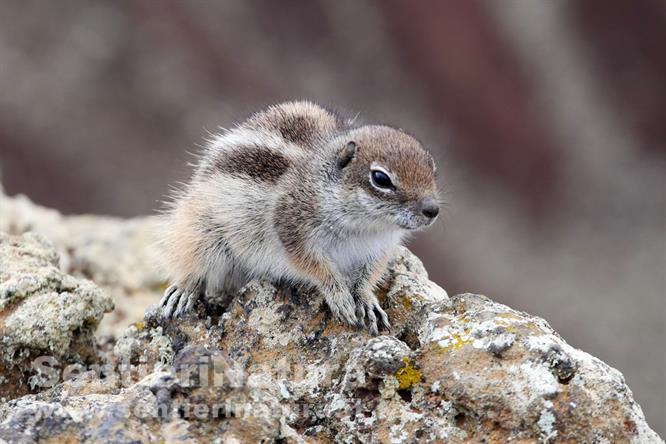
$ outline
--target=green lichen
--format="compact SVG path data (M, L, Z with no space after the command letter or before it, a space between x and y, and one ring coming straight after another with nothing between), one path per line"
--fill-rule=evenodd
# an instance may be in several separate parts
M409 389L421 381L421 374L410 362L409 358L405 357L403 361L405 365L394 374L399 383L398 389L401 390Z

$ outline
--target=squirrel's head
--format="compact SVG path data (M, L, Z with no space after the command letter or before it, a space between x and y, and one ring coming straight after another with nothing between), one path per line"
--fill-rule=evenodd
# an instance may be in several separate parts
M340 173L342 182L341 195L345 205L345 213L365 222L372 221L379 227L390 225L409 230L413 230L425 227L433 223L439 212L436 178L436 168L433 158L416 139L394 128L383 126L365 126L351 130L344 135L345 139L338 138L337 167Z

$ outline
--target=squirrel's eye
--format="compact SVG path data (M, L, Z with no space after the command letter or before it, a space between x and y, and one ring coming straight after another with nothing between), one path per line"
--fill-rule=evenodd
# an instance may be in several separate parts
M379 188L386 189L393 189L394 187L388 175L382 171L378 170L373 170L371 173L371 177L373 184Z

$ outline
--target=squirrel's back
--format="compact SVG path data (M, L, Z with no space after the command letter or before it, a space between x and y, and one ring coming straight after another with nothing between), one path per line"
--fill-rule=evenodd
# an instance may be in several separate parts
M223 132L210 140L197 170L197 177L217 173L247 176L258 181L275 181L281 176L296 162L311 155L322 142L347 127L348 123L335 113L309 101L295 101L271 106L265 110L254 114L234 128Z
M278 270L264 270L267 264L278 264L280 240L275 232L273 216L282 189L297 186L302 179L295 170L314 156L320 143L345 127L346 123L336 114L310 102L300 101L275 105L255 114L235 127L225 131L209 140L197 165L192 181L173 195L162 224L161 239L167 253L163 266L170 278L177 282L190 281L199 274L195 270L213 270L219 266L214 263L219 257L242 255L246 270L237 270L239 275L252 274L249 269L269 272ZM227 264L219 264L223 269Z

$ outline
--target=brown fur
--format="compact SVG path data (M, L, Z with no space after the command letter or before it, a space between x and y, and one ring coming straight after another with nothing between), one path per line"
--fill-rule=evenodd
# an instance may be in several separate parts
M311 147L315 140L324 135L329 134L342 127L343 122L337 115L309 102L293 102L276 106L272 106L267 109L252 116L244 125L249 128L262 129L276 132L286 140L304 147Z
M277 222L276 229L281 242L288 253L293 264L298 268L313 276L327 276L328 272L320 270L321 264L313 259L308 257L305 252L305 243L310 226L302 221L307 221L311 224L316 224L317 216L317 208L306 189L300 189L292 190L281 198L276 209L275 218Z
M385 255L373 265L371 272L368 279L368 283L370 287L374 289L379 285L387 270L388 263L390 258L388 255Z
M325 262L318 260L313 256L302 252L298 254L290 252L289 256L291 264L293 265L295 269L312 279L313 279L326 285L331 283L332 278L329 266Z
M274 183L290 168L290 161L284 156L274 150L262 147L252 146L241 147L236 148L230 152L219 153L212 163L209 164L205 172L209 174L217 172L234 176L246 176L259 181Z
M169 247L170 256L168 265L170 275L173 281L181 283L187 283L195 279L198 275L197 270L203 266L201 253L203 244L206 240L202 234L192 222L198 220L200 215L200 210L195 203L190 200L181 200L177 206L173 211L170 219L165 241Z
M363 187L367 191L384 199L394 199L401 203L417 200L421 197L436 194L436 178L432 167L433 163L431 155L423 149L418 140L405 133L386 126L364 126L350 132L349 139L355 142L357 146L357 154L349 166L349 183ZM373 162L377 162L387 167L400 181L397 192L392 196L388 196L375 189L368 181L368 172Z

